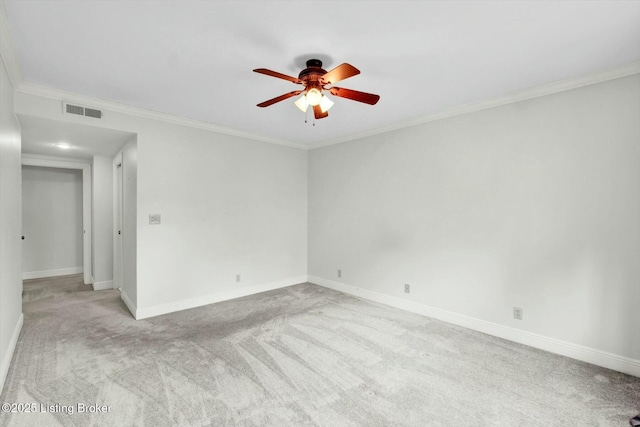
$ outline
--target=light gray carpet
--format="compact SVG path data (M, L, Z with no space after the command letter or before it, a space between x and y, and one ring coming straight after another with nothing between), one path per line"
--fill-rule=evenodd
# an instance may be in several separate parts
M33 425L98 426L136 425L155 426L482 426L625 426L640 410L640 379L555 355L308 284L296 286L137 322L127 312L116 291L95 292L82 284L80 275L50 280L25 281L24 326L0 402L38 403L71 405L75 413L0 414L1 426ZM76 413L78 402L111 406L107 414Z

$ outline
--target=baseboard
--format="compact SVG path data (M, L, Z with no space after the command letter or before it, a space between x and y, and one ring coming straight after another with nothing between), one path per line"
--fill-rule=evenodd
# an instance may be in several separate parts
M131 300L126 293L122 288L120 288L121 298L133 316L133 317L137 319L137 311L138 311L136 306Z
M68 268L48 270L28 272L22 272L22 278L23 280L43 278L50 277L62 276L83 273L83 267L71 267L73 268Z
M248 286L199 297L146 307L139 307L134 315L137 320L170 313L238 298L306 282L308 277L304 275L252 286Z
M498 324L407 300L315 276L309 276L309 282L348 294L440 320L501 338L603 367L635 376L640 378L640 360L633 359L584 346Z
M15 326L9 344L8 348L6 352L2 358L2 363L0 367L0 393L2 392L4 385L10 366L12 359L23 324L24 318L23 314L21 313Z
M113 281L109 280L110 281L106 281L96 282L92 283L92 286L95 291L111 289L113 289Z

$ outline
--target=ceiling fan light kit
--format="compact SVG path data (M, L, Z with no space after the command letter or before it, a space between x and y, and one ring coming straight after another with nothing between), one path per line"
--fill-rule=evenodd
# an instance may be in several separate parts
M303 95L294 103L301 111L306 112L309 105L308 101L307 100L306 95Z
M345 62L328 72L322 68L322 62L317 59L309 59L306 63L306 68L300 72L297 78L263 68L254 69L255 72L290 81L295 84L302 84L304 89L291 92L257 104L258 107L266 107L289 98L303 94L294 104L305 113L310 105L313 109L315 118L320 119L328 116L328 111L335 103L322 92L327 91L335 96L353 100L375 106L379 99L379 95L331 86L337 82L361 73L358 69Z
M323 95L321 93L318 89L314 88L307 90L306 97L307 101L309 105L314 106L319 105Z
M322 112L325 112L329 110L334 104L335 103L328 98L328 97L323 95L320 104L319 103Z

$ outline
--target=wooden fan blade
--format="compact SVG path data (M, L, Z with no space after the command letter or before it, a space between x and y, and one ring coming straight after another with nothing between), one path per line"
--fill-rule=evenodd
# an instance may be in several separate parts
M325 74L321 78L323 84L334 84L337 82L359 74L360 74L360 71L351 65L346 63L343 63Z
M259 104L256 105L259 107L266 107L289 98L297 95L301 93L302 92L300 89L299 91L295 91L287 93L272 99L263 102Z
M290 81L297 84L301 84L302 83L298 78L290 76L277 72L263 68L253 69L254 72L263 74L274 77L279 78Z
M336 87L331 87L333 88L328 89L330 93L336 96L345 98L368 104L373 105L377 103L381 96L377 95L348 89Z
M315 119L321 119L327 117L328 117L328 112L325 112L323 113L320 106L319 105L315 105L314 107L313 105L314 115Z

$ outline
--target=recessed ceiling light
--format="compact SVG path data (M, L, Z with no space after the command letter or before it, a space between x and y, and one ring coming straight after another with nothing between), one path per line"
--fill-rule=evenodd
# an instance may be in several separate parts
M70 144L62 142L61 142L53 144L60 149L69 149L73 147Z

